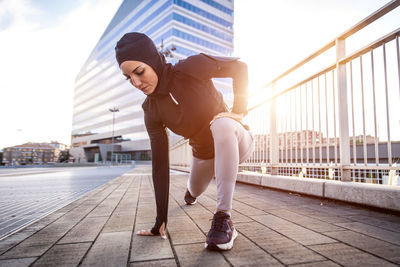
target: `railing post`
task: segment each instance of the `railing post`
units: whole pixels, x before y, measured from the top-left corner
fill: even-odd
[[[338,98],[339,127],[340,151],[341,181],[351,181],[351,172],[349,168],[350,164],[350,154],[349,131],[347,93],[346,68],[346,63],[339,63],[340,60],[345,57],[345,39],[336,39],[336,62],[337,76]]]
[[[271,100],[270,111],[270,157],[271,173],[272,175],[276,175],[278,174],[279,152],[279,143],[277,130],[276,109],[276,98],[275,98]],[[276,85],[274,82],[272,85],[271,95],[275,95],[276,91]]]

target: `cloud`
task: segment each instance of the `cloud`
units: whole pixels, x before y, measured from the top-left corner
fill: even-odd
[[[24,0],[4,0],[0,2],[0,30],[2,31],[6,30],[11,31],[17,31],[21,30],[24,31],[34,29],[38,25],[27,18],[32,15],[36,15],[40,13],[40,11],[32,5],[30,1]]]
[[[64,16],[60,23],[49,28],[39,28],[31,25],[30,15],[40,11],[33,9],[28,1],[22,0],[4,1],[0,3],[7,8],[7,12],[13,12],[23,5],[18,14],[14,14],[11,25],[0,33],[0,42],[2,46],[0,53],[1,62],[0,67],[1,78],[0,83],[1,96],[0,100],[1,124],[5,126],[0,141],[0,148],[30,141],[38,141],[42,142],[56,140],[69,144],[72,120],[72,103],[75,77],[99,39],[121,2],[102,0],[93,1],[85,0],[80,6]],[[17,128],[22,130],[17,133]]]

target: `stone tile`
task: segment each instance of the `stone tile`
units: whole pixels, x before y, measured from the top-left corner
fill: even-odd
[[[282,209],[283,210],[271,210],[268,212],[276,216],[295,223],[309,229],[311,229],[314,231],[323,233],[324,232],[346,230],[342,228],[316,219],[315,219],[290,211]]]
[[[329,223],[333,224],[337,223],[352,222],[352,221],[344,217],[338,215],[334,215],[321,211],[309,208],[310,207],[305,205],[303,206],[298,206],[288,209],[289,210],[294,212],[300,214],[313,218]]]
[[[186,213],[194,220],[208,218],[212,218],[213,214],[214,213],[200,205],[185,205],[182,207],[185,213],[183,214],[187,214]]]
[[[113,213],[113,214],[109,219],[106,224],[102,232],[106,233],[107,232],[115,232],[132,231],[135,219],[135,214],[131,213],[124,214],[118,213]]]
[[[348,231],[342,231],[338,232],[329,232],[325,234],[335,239],[361,249],[375,255],[386,259],[393,262],[400,264],[400,246],[395,245],[361,234],[356,232]]]
[[[187,217],[176,217],[174,218],[170,218],[167,228],[169,233],[171,237],[172,242],[174,245],[181,244],[186,244],[200,242],[205,242],[205,235],[201,231],[191,219]]]
[[[40,256],[46,251],[71,228],[74,226],[74,223],[62,222],[56,221],[45,228],[26,239],[1,256],[0,255],[0,259],[20,257],[29,257]]]
[[[92,242],[94,241],[104,225],[108,219],[108,217],[88,217],[84,219],[72,229],[57,243],[65,243],[88,242]]]
[[[361,251],[357,249],[341,243],[335,243],[331,244],[318,245],[310,246],[310,248],[326,257],[331,260],[345,266],[396,266],[396,265],[367,253]]]
[[[0,241],[0,255],[1,255],[27,238],[33,235],[37,230],[28,228],[26,228]]]
[[[26,258],[14,259],[0,260],[0,267],[27,267],[31,265],[37,258],[35,257],[31,258]]]
[[[129,263],[128,267],[176,267],[177,265],[175,259],[171,259],[167,260],[161,260],[153,261],[139,262],[135,262]]]
[[[211,222],[212,224],[211,218],[205,218],[203,219],[198,219],[195,221],[196,225],[200,228],[203,233],[207,234],[211,227]]]
[[[138,231],[142,229],[148,229],[152,227],[152,224],[136,224],[135,230],[132,240],[130,262],[139,261],[144,261],[153,260],[174,258],[173,252],[170,243],[168,239],[166,241],[159,236],[139,236],[135,234]]]
[[[369,236],[373,237],[398,245],[400,245],[400,233],[396,232],[394,232],[377,227],[358,222],[355,222],[351,223],[342,223],[336,224],[340,226],[356,232],[363,233]]]
[[[234,266],[282,266],[284,266],[280,263],[270,255],[258,247],[253,243],[243,236],[239,234],[236,240],[235,240],[233,248],[229,251],[223,252],[223,253],[230,263]]]
[[[339,216],[356,215],[360,213],[359,210],[353,208],[353,209],[345,207],[345,205],[339,206],[341,205],[336,205],[328,203],[323,202],[323,205],[308,205],[308,208],[313,209],[313,210],[326,213],[332,216]]]
[[[186,213],[185,212],[180,206],[176,205],[175,206],[171,206],[169,207],[169,211],[168,213],[170,217],[182,216],[186,216]]]
[[[71,244],[55,245],[48,251],[37,261],[33,265],[33,267],[48,266],[66,267],[69,266],[77,266],[83,257],[90,247],[92,243],[79,243],[75,244]]]
[[[351,220],[374,226],[391,231],[396,232],[400,232],[400,223],[391,222],[386,219],[373,217],[371,216],[356,215],[352,216],[347,216],[347,218],[351,219]]]
[[[273,231],[261,224],[256,222],[250,223],[243,223],[236,226],[241,233],[249,238],[259,246],[276,258],[285,264],[294,264],[325,260],[325,258],[319,255],[313,251],[302,245],[280,234]]]
[[[252,222],[253,220],[249,217],[242,214],[234,210],[232,210],[231,213],[231,217],[232,221],[235,225],[237,223],[248,222]]]
[[[322,267],[320,266],[327,267],[337,267],[341,266],[331,261],[321,261],[319,262],[308,263],[292,265],[289,266],[298,267]]]
[[[337,242],[332,239],[320,234],[295,224],[272,215],[262,215],[260,216],[251,216],[251,218],[276,231],[283,235],[292,239],[304,245],[310,245],[317,244],[330,243]]]
[[[115,232],[111,233],[101,233],[84,259],[81,266],[126,266],[128,260],[130,243],[132,232]]]
[[[204,195],[203,195],[198,198],[198,202],[202,205],[208,207],[216,207],[217,202],[216,201],[216,200],[208,196]]]
[[[234,200],[232,204],[232,208],[236,211],[247,216],[256,215],[262,215],[267,213],[262,210],[260,210],[245,204],[241,202],[237,201]]]
[[[179,262],[182,267],[189,266],[196,266],[200,267],[209,266],[217,266],[219,267],[230,266],[230,264],[226,262],[225,258],[223,257],[221,253],[206,250],[203,243],[199,244],[195,244],[179,245],[175,246],[175,251],[176,251]]]
[[[75,224],[81,220],[82,220],[82,218],[86,217],[88,213],[90,213],[95,207],[95,205],[91,205],[85,204],[83,205],[81,205],[71,211],[67,213],[55,222],[56,223],[60,223]]]
[[[113,200],[111,201],[106,201],[102,203],[98,206],[91,212],[88,215],[88,217],[95,217],[106,216],[110,216],[116,207],[119,201],[120,200]]]

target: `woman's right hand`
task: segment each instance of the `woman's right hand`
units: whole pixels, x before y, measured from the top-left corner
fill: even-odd
[[[155,235],[151,232],[151,229],[144,229],[146,230],[141,230],[136,233],[137,235],[146,236],[151,236]],[[160,228],[159,230],[161,238],[163,239],[167,239],[167,237],[165,231],[165,223],[163,223]]]

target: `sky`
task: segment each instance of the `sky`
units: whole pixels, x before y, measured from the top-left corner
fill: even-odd
[[[0,149],[26,142],[45,142],[56,141],[70,145],[74,83],[76,76],[117,10],[122,0],[0,0],[0,126]],[[330,41],[356,23],[388,2],[388,0],[255,0],[235,0],[234,42],[235,50],[234,54],[249,65],[250,88],[255,90]],[[379,23],[364,36],[360,35],[359,39],[366,44],[379,36],[373,36],[379,32],[388,33],[400,25],[394,18],[400,14],[397,9],[385,22]]]

